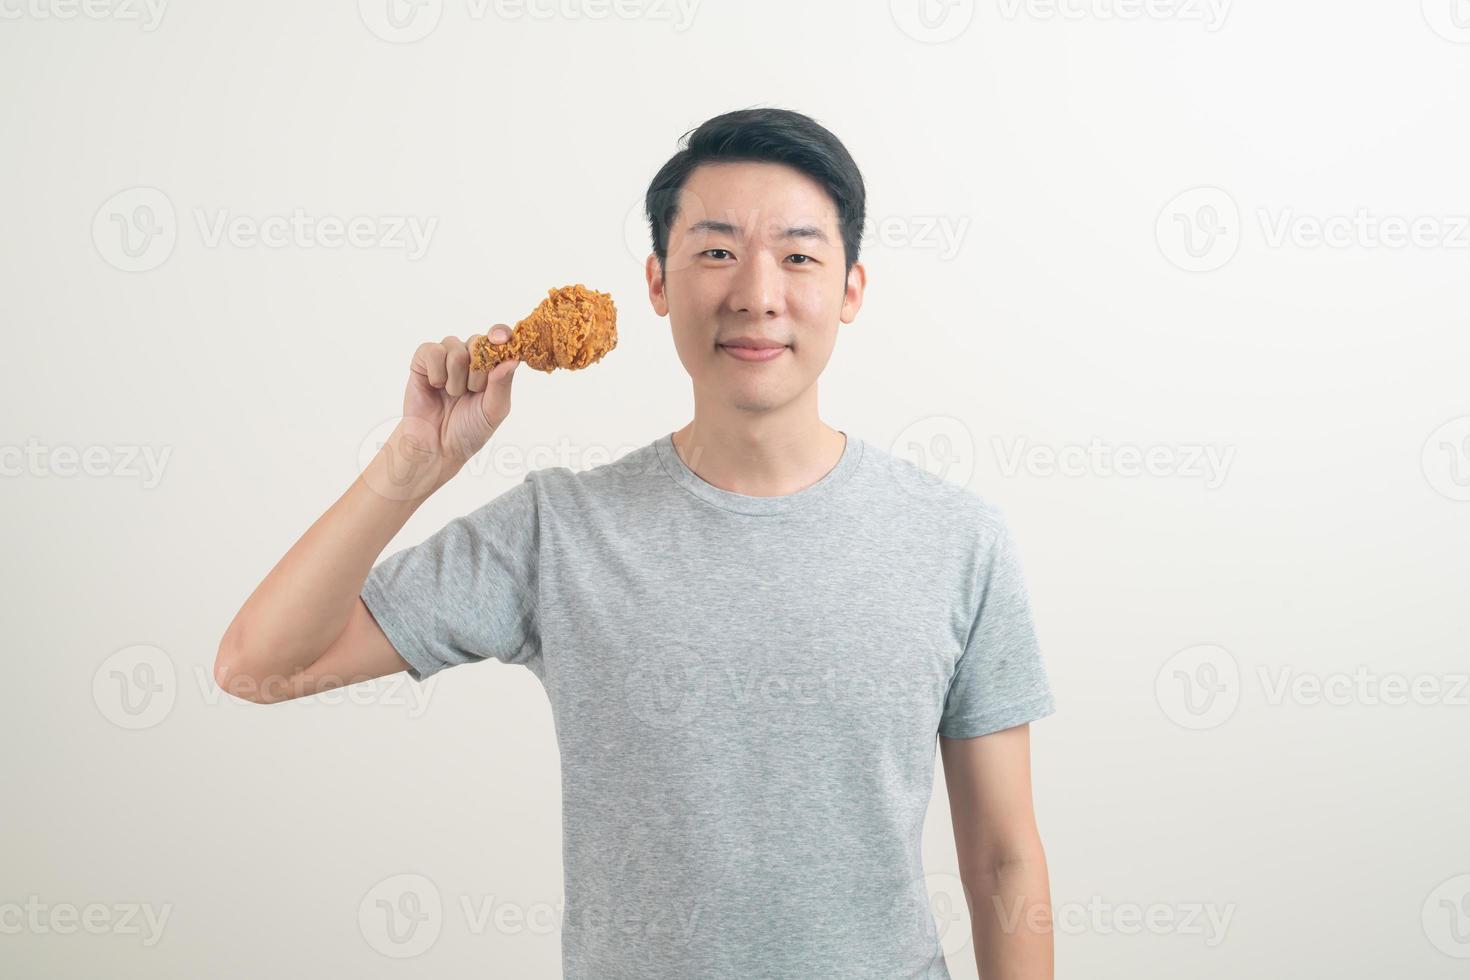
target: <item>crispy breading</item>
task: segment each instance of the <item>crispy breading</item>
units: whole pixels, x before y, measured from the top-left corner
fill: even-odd
[[[599,360],[617,345],[615,304],[609,294],[577,284],[548,290],[548,295],[530,314],[515,325],[510,339],[502,344],[494,344],[484,335],[472,345],[471,370],[486,370],[507,359],[518,358],[528,367],[548,373],[557,368],[579,370]]]

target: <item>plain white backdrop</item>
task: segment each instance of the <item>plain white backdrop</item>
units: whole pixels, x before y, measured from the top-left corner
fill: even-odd
[[[420,689],[403,676],[269,708],[229,700],[209,678],[218,638],[253,586],[348,485],[396,412],[416,344],[519,319],[552,287],[579,281],[616,297],[620,347],[585,373],[519,371],[511,418],[469,469],[418,512],[389,550],[409,546],[545,465],[594,466],[681,426],[693,411],[688,382],[642,282],[641,193],[683,132],[728,109],[771,104],[810,113],[848,144],[869,186],[868,297],[820,381],[823,419],[970,487],[1005,511],[1020,545],[1059,712],[1032,727],[1037,810],[1051,869],[1059,977],[1459,977],[1470,963],[1466,587],[1470,564],[1469,190],[1470,6],[1461,1],[911,0],[854,4],[648,0],[346,0],[330,4],[0,0],[3,406],[4,641],[11,679],[0,687],[0,973],[18,977],[559,976],[559,774],[548,704],[530,672],[489,662],[447,672]],[[954,976],[975,976],[940,773],[924,841],[930,888]]]

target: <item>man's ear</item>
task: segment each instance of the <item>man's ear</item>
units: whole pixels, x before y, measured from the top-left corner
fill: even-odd
[[[858,262],[849,270],[844,295],[840,318],[842,323],[852,323],[858,312],[861,307],[866,283],[866,272],[862,264]]]
[[[668,305],[665,290],[664,276],[656,253],[650,253],[645,262],[645,276],[647,283],[650,302],[659,317],[668,315]]]

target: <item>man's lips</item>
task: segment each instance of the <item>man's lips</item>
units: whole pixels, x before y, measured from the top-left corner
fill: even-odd
[[[755,336],[739,336],[720,342],[719,346],[759,349],[782,347],[789,346],[784,343],[774,339]]]
[[[751,362],[759,362],[770,361],[783,354],[788,349],[783,345],[758,347],[742,346],[734,344],[723,344],[719,347],[729,355],[741,360]]]

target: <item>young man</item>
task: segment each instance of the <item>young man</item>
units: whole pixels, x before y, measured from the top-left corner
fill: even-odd
[[[1048,878],[1031,802],[1028,723],[1055,711],[1013,542],[993,506],[818,418],[817,383],[839,332],[860,310],[866,273],[857,260],[865,193],[859,170],[837,138],[805,115],[771,108],[731,112],[703,123],[654,179],[646,195],[654,248],[645,265],[648,291],[694,384],[692,421],[615,462],[583,471],[549,467],[375,567],[370,566],[422,500],[450,480],[508,416],[515,361],[470,373],[466,343],[453,336],[415,351],[400,426],[360,478],[289,552],[245,604],[222,641],[215,671],[220,686],[266,703],[405,670],[418,682],[447,667],[492,658],[532,669],[549,696],[562,760],[564,872],[563,968],[566,978],[879,978],[948,978],[930,907],[919,847],[939,740],[980,975],[987,980],[1041,980],[1053,976]]]

